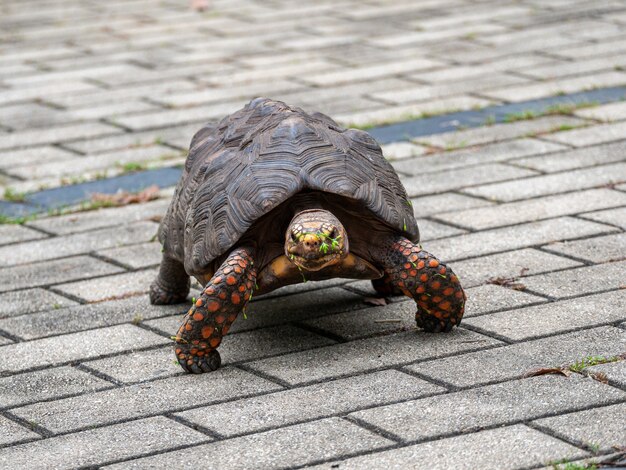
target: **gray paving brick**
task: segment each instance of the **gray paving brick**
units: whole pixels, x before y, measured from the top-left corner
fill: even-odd
[[[95,391],[113,387],[111,383],[69,366],[64,366],[44,370],[0,378],[0,407],[13,407],[25,404],[57,398],[69,395]]]
[[[541,155],[561,150],[564,146],[556,146],[550,143],[528,138],[523,138],[507,142],[498,142],[474,148],[464,149],[431,155],[392,163],[396,170],[404,173],[417,175],[472,165],[499,162],[518,157],[533,155]]]
[[[93,331],[88,331],[18,343],[7,345],[0,348],[5,358],[1,365],[0,372],[13,373],[27,369],[62,364],[83,359],[94,358],[99,356],[168,343],[169,340],[155,334],[130,325],[119,325]]]
[[[88,302],[100,302],[106,300],[120,299],[131,296],[135,296],[147,293],[150,285],[156,277],[158,270],[157,268],[108,276],[104,278],[92,279],[63,284],[56,286],[55,289],[64,294],[77,297]]]
[[[180,143],[179,147],[184,149],[188,147],[190,141],[195,132],[200,128],[199,121],[192,124],[180,126],[176,126],[170,125],[169,127],[142,132],[131,132],[100,137],[87,138],[80,140],[64,143],[64,147],[80,152],[92,154],[144,145],[152,145],[158,142],[172,145],[173,142]]]
[[[565,242],[554,243],[546,246],[544,248],[556,253],[560,253],[595,263],[602,263],[622,260],[626,258],[626,233],[616,234],[580,240]]]
[[[24,149],[17,149],[0,152],[0,168],[7,169],[44,161],[50,162],[55,161],[60,161],[75,158],[76,154],[60,148],[48,145],[31,147]]]
[[[38,239],[45,238],[47,237],[47,235],[20,225],[12,224],[6,224],[4,225],[0,225],[0,245],[11,243],[21,242]]]
[[[418,224],[420,232],[420,237],[422,242],[424,241],[452,236],[467,233],[467,231],[453,226],[443,224],[427,219],[418,219]]]
[[[8,266],[70,256],[107,248],[150,240],[155,234],[158,227],[154,222],[139,222],[131,224],[123,225],[112,228],[106,228],[88,233],[68,235],[23,243],[16,246],[11,245],[0,248],[1,266]]]
[[[351,68],[340,70],[335,70],[307,75],[304,79],[305,82],[318,86],[323,86],[334,85],[343,83],[368,80],[431,68],[443,65],[442,62],[421,57],[417,57],[409,59],[395,61],[388,63],[367,66]]]
[[[615,230],[608,226],[597,224],[590,225],[589,222],[567,217],[546,220],[493,229],[481,232],[460,235],[450,239],[431,241],[425,244],[424,248],[445,260],[455,260],[479,256],[496,252],[521,248],[558,241],[584,237],[591,235],[614,232]]]
[[[451,192],[415,198],[411,199],[415,217],[423,217],[453,210],[457,211],[478,207],[492,206],[496,204],[486,200],[485,200]]]
[[[514,167],[497,163],[463,168],[455,168],[434,173],[410,177],[401,178],[409,196],[413,197],[427,194],[438,193],[459,189],[467,186],[478,185],[496,181],[511,180],[536,175],[534,171]]]
[[[4,137],[0,143],[0,149],[19,148],[39,144],[48,144],[57,143],[91,137],[117,134],[123,132],[119,128],[96,122],[81,124],[75,124],[53,127],[45,129],[32,129],[14,132],[9,135]]]
[[[125,354],[82,363],[90,368],[111,377],[121,383],[128,384],[149,380],[161,379],[177,375],[181,375],[183,371],[174,356],[173,348],[169,345],[163,348],[155,349],[144,351],[137,351]]]
[[[38,99],[48,98],[51,96],[84,91],[96,90],[97,86],[78,80],[73,80],[55,84],[53,89],[47,84],[22,88],[4,89],[0,90],[0,105],[2,105]]]
[[[485,144],[537,134],[553,132],[563,126],[582,126],[586,122],[576,118],[565,116],[547,116],[529,120],[521,121],[510,123],[494,124],[494,125],[426,136],[415,139],[416,143],[450,149],[462,148],[471,145]],[[562,143],[568,144],[569,142],[565,140]]]
[[[120,172],[125,164],[135,163],[140,164],[150,162],[158,162],[179,155],[179,153],[167,147],[159,145],[128,149],[120,151],[107,152],[90,156],[77,156],[71,159],[58,162],[41,162],[12,169],[6,169],[9,174],[17,177],[34,179],[45,178],[58,178],[68,175],[79,175],[84,176],[109,169]]]
[[[337,122],[346,127],[367,127],[411,120],[431,115],[462,111],[474,108],[482,108],[495,103],[492,101],[465,95],[456,95],[449,97],[434,98],[429,100],[411,104],[404,104],[381,107],[379,103],[376,107],[370,106],[371,109],[364,109],[356,111],[345,111],[342,113],[333,113],[333,117]]]
[[[626,83],[626,74],[618,71],[608,71],[585,76],[570,78],[565,78],[538,83],[510,87],[499,89],[495,89],[483,92],[484,95],[490,98],[513,102],[518,102],[556,95],[560,93],[570,93],[577,92],[594,88],[618,86]]]
[[[582,328],[587,328],[617,322],[625,318],[626,306],[626,293],[623,289],[607,293],[591,295],[537,306],[526,307],[518,310],[491,314],[467,319],[464,323],[489,333],[495,333],[514,341],[526,340],[531,338],[567,332]]]
[[[626,150],[626,141],[620,141],[618,142],[572,150],[534,157],[522,158],[513,160],[513,163],[541,171],[549,173],[586,167],[622,161]]]
[[[171,201],[166,198],[139,204],[132,204],[127,206],[112,208],[104,208],[93,211],[81,212],[52,217],[43,218],[28,222],[27,225],[35,227],[53,233],[61,235],[97,229],[119,224],[125,224],[144,220],[148,220],[152,217],[159,217],[164,215]]]
[[[23,427],[3,416],[0,416],[0,445],[13,444],[22,441],[40,438],[41,436]]]
[[[371,94],[372,98],[385,102],[400,104],[443,98],[455,95],[479,92],[482,94],[484,90],[504,86],[509,86],[528,83],[528,79],[522,79],[515,76],[496,72],[485,77],[480,77],[473,79],[468,79],[461,82],[450,82],[439,85],[428,86],[426,85],[403,90],[394,90],[377,92]]]
[[[398,301],[382,307],[374,307],[351,312],[345,312],[305,321],[304,324],[340,337],[348,341],[365,337],[395,332],[416,330],[415,320],[416,304],[412,301]]]
[[[157,306],[151,305],[147,296],[136,296],[123,299],[84,305],[75,305],[68,308],[55,308],[49,304],[42,307],[47,311],[0,320],[0,328],[21,338],[28,340],[49,336],[74,332],[100,327],[132,322],[136,323],[169,314],[184,312],[189,307],[185,305]]]
[[[244,469],[251,468],[283,468],[352,455],[367,450],[380,449],[392,445],[391,441],[339,418],[330,418],[323,420],[287,427],[221,442],[212,443],[182,450],[122,463],[106,468],[172,468],[184,461],[187,466],[194,467],[206,465],[206,456],[211,454],[211,465],[215,468]]]
[[[623,139],[626,128],[626,122],[611,123],[593,126],[588,128],[567,130],[544,136],[549,140],[578,147],[587,146],[608,142],[615,141]]]
[[[73,280],[121,272],[123,269],[87,256],[77,256],[77,257],[48,261],[36,264],[5,268],[0,268],[0,292],[65,282]]]
[[[62,399],[53,402],[30,405],[11,410],[14,414],[28,420],[33,420],[45,428],[55,433],[71,431],[159,414],[166,412],[231,400],[235,397],[243,397],[247,395],[280,390],[279,386],[243,371],[227,367],[201,376],[187,375],[97,392],[87,395]]]
[[[618,226],[625,230],[626,230],[626,208],[617,208],[584,214],[584,218],[596,221],[614,225]]]
[[[503,381],[518,378],[537,369],[555,367],[572,364],[588,356],[611,356],[620,353],[626,344],[626,332],[611,326],[590,329],[511,345],[484,351],[479,351],[421,363],[404,367],[423,376],[458,387],[473,387],[497,381]],[[514,323],[514,312],[510,312],[509,320]]]
[[[572,269],[558,272],[538,275],[524,278],[523,283],[529,290],[555,298],[564,298],[619,288],[624,285],[624,279],[626,279],[626,261],[622,261]]]
[[[5,465],[15,469],[33,469],[33,456],[37,456],[40,463],[48,468],[63,469],[92,466],[104,463],[126,459],[175,448],[184,445],[203,443],[212,440],[207,436],[165,417],[159,417],[119,424],[68,435],[56,437],[0,450],[0,465]]]
[[[359,340],[312,350],[251,362],[248,367],[279,378],[293,385],[300,384],[353,374],[372,369],[386,367],[429,358],[487,347],[499,343],[493,339],[458,328],[452,333],[444,335],[410,332]]]
[[[594,119],[602,121],[617,121],[626,119],[626,103],[621,102],[617,102],[595,107],[576,110],[575,115],[587,119]],[[624,60],[625,64],[626,60]]]
[[[612,451],[622,445],[626,440],[626,428],[623,423],[623,418],[626,414],[626,404],[622,403],[610,406],[582,411],[538,420],[534,423],[557,434],[584,445],[596,448],[600,451]]]
[[[228,403],[190,410],[177,415],[183,418],[227,437],[261,431],[272,428],[349,412],[355,410],[422,396],[444,392],[444,388],[393,370],[389,370],[288,390],[253,398],[234,401]]]
[[[603,385],[596,381],[576,375],[568,378],[553,376],[540,376],[477,388],[444,395],[420,399],[371,409],[350,414],[353,417],[392,433],[406,440],[417,440],[442,436],[453,433],[474,431],[486,426],[510,424],[551,414],[573,411],[593,405],[609,404],[624,400],[626,393]]]
[[[616,163],[595,167],[554,174],[536,176],[517,181],[494,183],[470,188],[462,189],[469,194],[507,202],[523,199],[597,187],[618,183],[626,179],[626,163]]]
[[[480,230],[526,222],[528,222],[601,209],[626,205],[626,193],[622,193],[608,189],[601,188],[560,195],[556,195],[521,201],[507,203],[496,206],[479,208],[442,214],[433,214],[436,219],[469,229]]]
[[[58,309],[69,306],[76,305],[77,302],[43,289],[36,288],[21,291],[9,292],[0,295],[0,318],[4,318],[51,309]]]
[[[486,470],[500,470],[504,464],[509,469],[522,469],[532,465],[540,465],[550,460],[569,460],[585,456],[586,452],[540,432],[521,424],[473,433],[356,457],[335,463],[342,469],[382,468],[395,469],[414,469],[427,468],[431,470],[446,470],[452,468],[460,470],[468,470],[479,468]],[[310,468],[319,470],[333,468],[333,461]]]
[[[544,298],[536,296],[520,291],[493,284],[488,284],[475,287],[466,290],[467,298],[464,318],[502,310],[508,310],[525,306],[531,304],[541,303],[546,302]]]
[[[37,103],[25,103],[2,107],[3,114],[0,118],[0,125],[16,130],[44,127],[58,125],[68,122],[64,112],[54,108]]]
[[[427,148],[408,142],[396,142],[380,146],[384,155],[387,160],[392,161],[420,156],[427,152]]]
[[[587,368],[585,372],[596,374],[604,374],[608,380],[609,384],[623,388],[626,388],[626,361],[620,359],[620,361],[603,364]],[[610,354],[605,354],[604,357],[610,357]]]
[[[96,255],[109,259],[133,269],[137,269],[149,267],[160,264],[162,256],[161,250],[161,246],[159,242],[150,242],[146,243],[115,248],[98,251]]]

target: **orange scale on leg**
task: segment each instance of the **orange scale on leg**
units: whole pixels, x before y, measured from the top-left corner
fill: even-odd
[[[441,285],[439,281],[433,281],[430,285],[431,289],[436,290],[438,290],[441,286]]]
[[[409,274],[414,277],[417,275],[417,270],[413,269],[409,271]]]
[[[436,296],[432,298],[432,301],[435,303],[439,303],[443,300],[442,297],[438,296]]]
[[[229,315],[227,319],[229,323],[231,323],[235,321],[237,317],[237,314],[233,314]]]
[[[228,266],[223,269],[223,274],[227,274],[231,273],[233,269],[229,266]]]
[[[407,272],[403,271],[400,273],[400,277],[403,279],[407,279],[408,277],[408,276]]]
[[[190,323],[186,323],[184,326],[185,330],[187,331],[191,331],[193,327],[192,326]]]
[[[206,353],[205,352],[200,350],[199,352],[198,350],[197,356],[201,357],[202,356]]]
[[[226,283],[231,286],[236,284],[237,281],[235,277],[231,275],[226,278]]]
[[[447,270],[445,266],[441,266],[439,270],[439,273],[443,275],[446,274]]]
[[[214,331],[214,327],[210,326],[206,326],[202,328],[201,333],[202,337],[206,339],[209,338]]]
[[[214,348],[218,347],[221,341],[221,338],[220,338],[215,337],[211,338],[209,342],[210,346]]]
[[[447,287],[443,292],[444,295],[447,296],[451,295],[454,291],[455,290],[451,287]]]
[[[234,292],[231,296],[231,301],[234,305],[238,305],[241,301],[241,298],[239,294],[235,293]]]
[[[246,286],[242,284],[238,287],[238,291],[242,293],[245,292],[246,288]]]
[[[430,260],[428,264],[429,264],[429,266],[434,268],[435,267],[439,266],[439,262],[437,260],[431,259],[433,260]]]
[[[194,320],[199,322],[204,320],[204,315],[202,313],[198,312],[196,312],[193,316],[193,318]]]
[[[222,299],[220,300],[224,300],[228,297],[227,296],[226,292],[223,291],[218,294],[218,298]]]
[[[422,260],[420,260],[417,264],[417,269],[423,269],[425,265],[424,261]]]
[[[212,286],[210,286],[206,288],[204,292],[208,295],[211,295],[215,293],[215,288]]]
[[[451,305],[449,301],[443,301],[445,302],[441,302],[438,307],[443,310],[445,311],[449,311],[451,307]]]
[[[235,273],[240,274],[244,271],[238,266],[237,266],[233,268]]]
[[[218,324],[223,324],[225,322],[226,318],[222,315],[217,315],[215,318],[215,322]]]
[[[458,291],[455,293],[455,297],[460,299],[463,298],[464,294],[462,291]]]
[[[194,345],[198,345],[199,344],[199,340],[192,340],[192,342],[190,342]]]
[[[222,282],[222,277],[220,276],[218,276],[216,277],[212,280],[213,285],[214,284],[218,284]]]
[[[222,329],[222,334],[225,335],[228,333],[230,327],[228,326],[230,325],[225,325]]]
[[[179,355],[182,351],[182,349],[180,348],[176,348],[175,350],[175,354]]]
[[[420,281],[423,282],[427,282],[429,277],[427,274],[422,274],[420,277]]]
[[[422,285],[421,285],[417,287],[416,292],[416,293],[421,294],[425,292],[425,287]]]
[[[215,301],[210,301],[207,305],[207,310],[210,312],[216,312],[220,307],[221,306],[219,302]]]
[[[405,263],[404,266],[405,269],[410,269],[412,265],[410,264],[412,263]]]

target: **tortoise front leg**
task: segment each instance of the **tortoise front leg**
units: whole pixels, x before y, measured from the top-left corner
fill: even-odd
[[[414,299],[417,305],[416,320],[418,326],[429,332],[447,332],[460,323],[464,312],[464,306],[466,297],[458,278],[451,269],[431,254],[423,250],[417,245],[405,238],[395,236],[385,241],[379,251],[378,260],[384,270],[386,283],[398,288],[406,295]]]
[[[186,372],[201,373],[216,370],[221,364],[220,355],[216,349],[234,321],[250,299],[256,282],[256,271],[253,265],[253,249],[245,247],[240,247],[231,252],[208,283],[200,296],[189,311],[175,338],[175,352],[179,363]]]

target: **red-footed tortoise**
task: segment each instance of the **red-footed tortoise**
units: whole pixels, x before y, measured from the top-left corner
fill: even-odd
[[[200,373],[215,370],[220,366],[219,344],[252,295],[267,293],[279,287],[308,280],[319,280],[337,277],[373,280],[374,287],[380,294],[403,293],[417,302],[416,324],[428,332],[448,331],[460,322],[464,311],[465,295],[457,277],[448,266],[420,248],[417,224],[406,191],[375,141],[366,131],[340,128],[331,118],[319,113],[311,114],[277,101],[258,98],[214,126],[204,127],[193,137],[184,171],[158,234],[164,250],[159,275],[151,287],[150,299],[153,304],[184,303],[189,292],[189,276],[193,276],[205,287],[185,318],[175,338],[175,352],[179,363],[187,372]]]

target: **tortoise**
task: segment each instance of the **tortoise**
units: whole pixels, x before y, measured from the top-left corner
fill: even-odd
[[[368,133],[355,129],[343,129],[329,117],[320,113],[310,114],[279,101],[257,98],[216,125],[204,127],[193,136],[184,169],[167,212],[160,225],[158,235],[163,247],[163,255],[158,276],[149,289],[151,304],[172,304],[186,301],[190,286],[189,276],[194,276],[204,287],[200,296],[192,305],[175,337],[175,355],[186,372],[201,373],[216,370],[222,363],[217,349],[228,330],[254,294],[264,294],[280,287],[309,280],[322,280],[336,277],[372,280],[374,289],[382,295],[403,294],[414,299],[417,305],[416,323],[427,332],[447,332],[460,323],[466,298],[458,278],[451,269],[419,245],[419,231],[407,193],[392,167],[384,158],[380,147]]]

